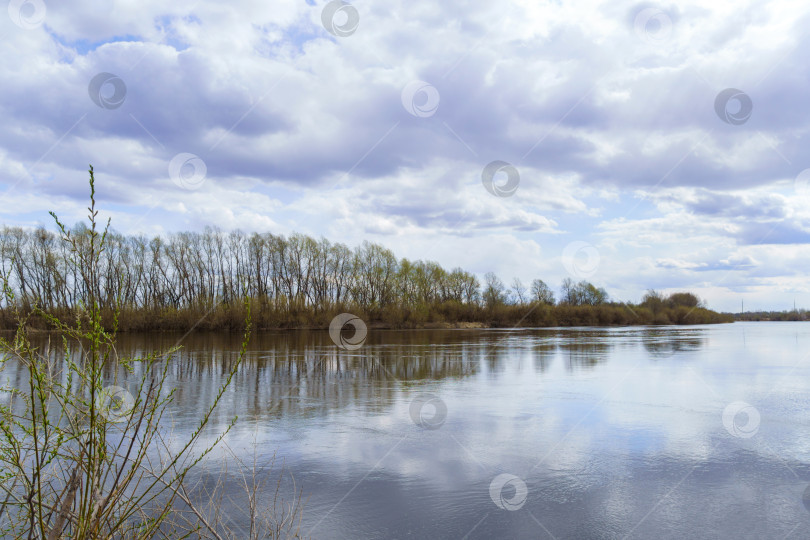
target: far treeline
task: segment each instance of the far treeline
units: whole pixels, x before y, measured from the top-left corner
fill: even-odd
[[[804,309],[796,309],[789,311],[752,311],[732,314],[735,320],[746,321],[805,321],[810,320],[810,314]]]
[[[101,264],[94,280],[83,262],[90,260],[88,253],[73,251],[55,234],[44,229],[28,230],[17,227],[0,228],[0,273],[14,292],[16,307],[28,312],[37,307],[65,321],[74,316],[75,308],[87,299],[93,280],[106,322],[110,323],[117,306],[120,331],[212,329],[239,329],[244,321],[242,297],[249,296],[255,325],[259,328],[326,327],[336,314],[349,311],[371,324],[402,328],[474,322],[484,326],[560,326],[583,325],[690,324],[730,322],[732,317],[708,310],[694,294],[683,292],[665,296],[650,290],[638,305],[610,301],[606,291],[586,281],[563,280],[558,297],[542,279],[536,279],[526,286],[517,278],[508,287],[493,273],[486,274],[483,285],[474,275],[459,268],[448,271],[435,262],[400,259],[382,245],[365,242],[356,248],[299,234],[284,236],[267,233],[224,232],[210,227],[201,233],[185,231],[164,237],[125,236],[111,231],[106,235]],[[69,231],[79,247],[88,247],[90,230],[80,223]],[[0,325],[7,330],[14,327],[11,305],[0,306]],[[36,328],[40,319],[35,316],[28,321]]]
[[[245,319],[245,298],[249,301],[255,328],[327,327],[335,315],[349,311],[373,326],[403,328],[452,325],[501,326],[533,326],[695,324],[732,322],[732,316],[708,310],[693,293],[683,292],[665,296],[650,290],[638,305],[610,301],[607,291],[586,281],[563,280],[558,297],[542,279],[534,279],[527,287],[517,278],[508,287],[494,273],[487,273],[483,284],[472,274],[458,267],[448,271],[435,262],[398,259],[390,249],[367,241],[353,250],[343,244],[299,234],[286,236],[264,233],[223,232],[213,227],[201,232],[180,232],[163,237],[127,236],[106,229],[100,258],[94,255],[91,243],[92,230],[80,222],[69,230],[58,222],[60,235],[42,228],[3,227],[0,231],[0,277],[14,298],[0,305],[0,328],[12,329],[17,325],[14,311],[28,313],[28,326],[46,328],[43,312],[65,321],[74,318],[90,297],[99,301],[106,326],[124,331],[241,329]]]

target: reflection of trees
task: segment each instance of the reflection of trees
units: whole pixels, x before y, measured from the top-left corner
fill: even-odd
[[[647,352],[654,358],[665,358],[670,357],[678,353],[698,350],[705,346],[707,342],[705,335],[705,330],[701,329],[648,328],[642,331],[642,343]]]
[[[244,420],[266,416],[287,417],[325,416],[332,410],[359,407],[368,412],[385,412],[395,400],[401,382],[410,381],[457,379],[476,374],[482,357],[480,344],[459,332],[381,332],[356,351],[341,350],[334,345],[326,332],[294,332],[263,333],[254,337],[221,407],[217,411],[217,421],[228,422],[235,414]],[[238,335],[200,333],[187,336],[182,342],[183,348],[168,358],[168,391],[174,390],[174,421],[180,425],[212,401],[237,358],[241,341]],[[124,334],[119,336],[118,351],[122,356],[137,357],[174,347],[180,336]],[[24,370],[14,368],[5,372],[12,387],[27,384]],[[53,355],[58,360],[65,352],[57,350]],[[110,381],[115,374],[105,373]]]
[[[541,372],[546,372],[549,368],[556,354],[557,348],[556,344],[550,341],[547,341],[536,344],[532,349],[532,353],[535,361],[535,368]]]
[[[324,417],[337,410],[356,408],[364,413],[385,413],[410,382],[459,380],[485,372],[496,380],[507,368],[544,372],[559,358],[568,370],[593,369],[621,350],[638,348],[640,342],[649,354],[660,357],[703,347],[706,341],[704,330],[661,328],[635,329],[618,334],[611,329],[560,328],[535,330],[471,330],[372,331],[363,347],[355,351],[338,350],[325,331],[298,331],[263,333],[254,336],[216,420],[227,423],[235,414],[244,420],[266,417],[288,418]],[[237,357],[241,339],[238,334],[200,333],[186,336],[181,350],[171,356],[168,366],[170,388],[175,390],[174,420],[182,425],[183,420],[192,418],[212,400]],[[121,334],[118,351],[122,356],[137,356],[171,348],[181,336],[162,334]],[[4,374],[11,386],[27,384],[24,371],[7,367]],[[64,353],[52,344],[51,356],[57,363]],[[40,336],[44,347],[46,337]]]
[[[560,349],[566,361],[566,369],[573,370],[594,367],[598,364],[606,361],[614,346],[615,336],[604,330],[589,330],[569,331],[561,330],[558,336]]]

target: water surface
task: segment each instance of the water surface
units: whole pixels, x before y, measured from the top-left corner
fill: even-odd
[[[810,483],[810,324],[783,322],[691,327],[481,330],[371,331],[363,347],[353,351],[340,350],[325,332],[278,332],[257,334],[214,422],[221,429],[235,413],[240,418],[226,440],[229,449],[265,462],[275,454],[307,498],[301,532],[316,538],[580,538],[810,538],[810,514],[803,504],[803,494]],[[211,400],[238,351],[240,336],[193,334],[182,340],[183,350],[172,362],[171,384],[178,389],[171,413],[180,435]],[[180,335],[123,335],[120,350],[130,353],[174,345]]]

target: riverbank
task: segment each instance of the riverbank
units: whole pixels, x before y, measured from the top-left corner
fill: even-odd
[[[339,313],[350,313],[362,319],[368,328],[393,329],[537,327],[668,325],[715,324],[733,322],[733,316],[696,306],[659,306],[654,309],[647,305],[637,305],[622,303],[607,303],[593,306],[585,305],[512,304],[488,307],[472,304],[445,302],[428,307],[410,308],[391,306],[380,309],[364,309],[356,305],[341,305],[319,310],[306,308],[281,310],[260,302],[251,302],[252,326],[257,330],[296,329],[326,329]],[[117,314],[110,310],[104,310],[102,318],[104,327],[109,330],[116,328],[119,332],[206,331],[238,331],[242,329],[247,314],[244,305],[230,305],[220,304],[213,307],[177,309],[122,309]],[[25,318],[27,327],[32,330],[48,330],[53,327],[40,312],[32,311]],[[0,330],[15,330],[18,322],[11,310],[0,310]],[[75,321],[78,314],[74,310],[62,309],[47,313],[65,323]]]

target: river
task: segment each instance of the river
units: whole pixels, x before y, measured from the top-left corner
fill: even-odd
[[[282,490],[301,489],[306,502],[300,532],[314,538],[574,538],[578,539],[647,538],[810,538],[810,440],[810,323],[768,322],[692,327],[570,328],[503,330],[371,330],[359,349],[337,348],[326,331],[263,332],[252,337],[246,357],[213,421],[214,431],[223,429],[234,414],[240,417],[220,450],[205,462],[200,474],[214,475],[211,468],[229,452],[264,465],[277,456],[271,475],[283,474]],[[239,348],[239,335],[200,333],[182,338],[182,351],[173,358],[169,383],[177,389],[170,416],[180,437],[216,392]],[[132,355],[176,344],[180,335],[121,335],[119,350]],[[226,488],[238,494],[238,478],[230,477]],[[276,485],[271,485],[259,495],[269,500]],[[239,524],[238,502],[232,519]]]

